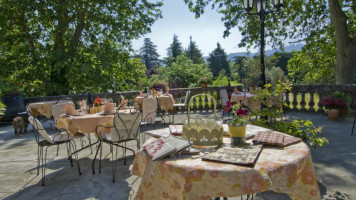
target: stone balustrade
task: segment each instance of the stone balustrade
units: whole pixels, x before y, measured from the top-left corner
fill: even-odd
[[[354,99],[356,95],[356,85],[294,85],[290,92],[286,92],[284,98],[288,106],[286,110],[305,112],[324,112],[324,110],[318,106],[319,97],[325,96],[335,91],[341,91],[350,96],[353,101],[351,105],[352,109],[356,108]],[[190,98],[196,94],[209,93],[217,100],[217,108],[221,108],[220,89],[227,89],[230,93],[234,87],[226,87],[189,88],[178,88],[170,89],[170,94],[172,94],[175,99],[175,101],[180,103],[184,101],[187,91],[191,90]],[[82,99],[87,99],[87,94],[77,94],[75,95],[45,96],[46,97],[34,97],[24,98],[25,104],[42,101],[47,101],[71,98],[75,104]],[[112,98],[114,102],[119,103],[122,95],[126,99],[132,99],[139,95],[139,91],[126,91],[128,92],[114,93],[104,93],[90,94],[94,101],[95,97]],[[192,112],[195,112],[199,110],[213,110],[213,102],[206,96],[201,96],[192,100],[191,107]],[[236,87],[241,91],[242,91],[241,85]],[[186,108],[180,108],[181,111],[186,111]]]

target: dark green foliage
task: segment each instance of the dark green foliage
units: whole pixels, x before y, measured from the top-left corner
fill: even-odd
[[[143,47],[140,48],[140,57],[145,65],[147,69],[148,73],[145,73],[149,76],[153,73],[152,68],[156,67],[154,66],[159,66],[160,62],[159,58],[159,54],[158,54],[156,49],[157,47],[158,46],[154,45],[150,38],[145,38]]]
[[[178,36],[174,34],[173,39],[173,41],[169,48],[167,48],[167,55],[168,57],[172,57],[173,59],[173,60],[183,53],[184,50],[181,43],[179,42],[178,37]]]
[[[120,1],[88,1],[84,0],[76,1],[26,1],[11,0],[1,1],[0,12],[0,66],[1,81],[23,85],[23,91],[26,96],[49,95],[79,93],[90,90],[94,92],[105,92],[113,80],[117,83],[122,82],[122,85],[130,85],[134,82],[130,76],[120,74],[127,70],[121,69],[134,63],[139,65],[138,61],[128,61],[131,41],[150,31],[150,27],[161,15],[160,7],[162,3],[151,3],[147,1],[126,0]],[[137,73],[135,77],[142,76]],[[126,78],[122,81],[121,76]]]
[[[190,35],[190,42],[188,47],[186,51],[185,52],[186,56],[193,61],[194,64],[197,64],[204,63],[203,57],[201,52],[198,48],[195,42],[191,40],[193,39],[192,38]]]
[[[217,48],[213,50],[214,51],[209,54],[209,58],[207,59],[209,64],[209,67],[213,74],[213,77],[218,77],[221,70],[225,70],[226,74],[230,74],[230,69],[229,64],[227,60],[227,55],[224,50],[218,42],[217,44]]]
[[[293,53],[291,52],[277,52],[272,56],[277,60],[276,65],[276,66],[281,68],[283,70],[284,74],[288,74],[288,70],[287,67],[289,59],[292,57]]]
[[[182,53],[176,60],[166,67],[162,67],[162,66],[157,69],[158,74],[151,75],[151,81],[160,81],[158,80],[164,81],[168,83],[170,88],[186,88],[192,86],[198,86],[197,81],[200,77],[206,77],[211,78],[211,73],[206,63],[200,64],[195,64],[188,58]]]

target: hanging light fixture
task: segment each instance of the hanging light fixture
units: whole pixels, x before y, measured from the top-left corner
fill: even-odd
[[[253,6],[253,4],[254,0],[243,0],[245,10],[248,12],[250,12],[252,10]]]

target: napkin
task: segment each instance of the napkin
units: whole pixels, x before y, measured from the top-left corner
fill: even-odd
[[[85,106],[85,102],[86,101],[82,100],[80,101],[79,102],[79,107],[81,108]]]
[[[240,92],[236,87],[233,89],[234,93],[239,94]]]
[[[183,129],[182,125],[169,125],[169,129],[171,134],[174,135],[179,136],[177,135],[182,135],[183,131]]]
[[[103,112],[107,114],[108,113],[114,113],[115,111],[114,105],[112,103],[108,102],[107,102],[105,106],[103,108]]]
[[[289,135],[285,134],[284,136],[284,140],[283,145],[286,146],[296,143],[301,141],[301,138],[299,138]]]
[[[270,131],[267,131],[263,132],[258,132],[252,141],[255,144],[263,144],[277,146],[284,146],[284,135],[283,133],[274,131],[275,132]]]
[[[144,97],[144,94],[141,90],[140,93],[140,97]]]
[[[72,105],[70,104],[72,103],[67,103],[64,108],[64,111],[66,115],[78,115],[78,111],[74,109]]]
[[[123,97],[121,101],[121,102],[118,107],[121,111],[121,109],[126,109],[128,101],[129,100],[125,100]]]

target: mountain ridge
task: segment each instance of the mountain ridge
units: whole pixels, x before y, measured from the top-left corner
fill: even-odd
[[[234,58],[238,56],[242,56],[246,57],[250,56],[252,57],[260,53],[258,52],[254,53],[242,52],[239,52],[235,53],[231,53],[227,55],[228,62],[229,61],[234,61]],[[286,46],[284,49],[285,52],[300,51],[304,44],[291,44],[293,45]],[[282,50],[278,49],[273,49],[271,50],[265,50],[265,56],[270,56],[274,54],[275,52],[279,52]]]

